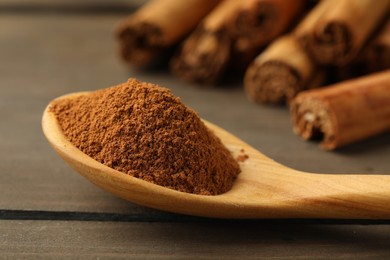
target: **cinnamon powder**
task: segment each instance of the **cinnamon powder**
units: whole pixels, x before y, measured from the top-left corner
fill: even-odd
[[[221,142],[204,124],[196,113],[181,103],[180,99],[172,95],[170,90],[148,83],[140,82],[134,79],[129,79],[126,83],[73,98],[65,98],[57,100],[51,108],[57,117],[60,125],[66,137],[79,149],[96,160],[123,173],[163,186],[180,191],[205,195],[214,195],[226,192],[230,189],[240,169],[238,164]]]

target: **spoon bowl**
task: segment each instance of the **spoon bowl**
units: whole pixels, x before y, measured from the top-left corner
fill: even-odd
[[[326,218],[349,219],[390,219],[390,175],[338,174],[330,174],[308,173],[295,170],[282,165],[274,161],[233,135],[212,123],[205,121],[206,126],[214,132],[235,157],[241,154],[242,149],[250,157],[240,164],[241,172],[238,176],[231,190],[225,193],[213,196],[199,195],[181,192],[150,183],[118,171],[98,162],[81,151],[68,141],[64,135],[55,115],[50,110],[51,102],[45,109],[42,120],[43,131],[52,148],[72,167],[83,176],[99,187],[119,197],[134,203],[161,210],[189,215],[222,218]],[[65,95],[59,98],[73,98],[86,92]]]

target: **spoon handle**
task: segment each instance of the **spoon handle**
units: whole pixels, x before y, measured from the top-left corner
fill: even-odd
[[[296,173],[297,178],[292,178],[290,182],[286,182],[285,186],[285,190],[292,207],[304,217],[310,216],[324,218],[349,218],[390,219],[390,176],[386,175],[374,175],[324,174]]]

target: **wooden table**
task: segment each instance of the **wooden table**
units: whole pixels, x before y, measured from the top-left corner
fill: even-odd
[[[56,257],[105,258],[129,257],[140,258],[261,258],[384,258],[390,256],[390,221],[306,220],[224,220],[200,218],[167,213],[139,206],[114,197],[89,183],[64,163],[52,150],[43,136],[40,124],[41,115],[48,102],[56,97],[70,92],[99,89],[125,81],[129,76],[167,86],[189,106],[198,111],[201,116],[227,129],[277,161],[294,168],[306,171],[330,173],[390,173],[390,134],[385,134],[335,152],[326,152],[319,149],[316,143],[302,141],[292,133],[289,114],[286,108],[261,106],[248,102],[239,82],[211,89],[199,88],[174,78],[164,69],[149,71],[130,70],[117,58],[116,43],[112,33],[114,25],[135,7],[124,1],[62,1],[36,1],[37,5],[21,1],[6,0],[0,4],[0,251],[0,257],[23,258]]]

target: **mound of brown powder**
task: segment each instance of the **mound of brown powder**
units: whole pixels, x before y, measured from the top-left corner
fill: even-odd
[[[56,115],[62,129],[67,137],[75,146],[94,159],[112,168],[138,178],[163,186],[180,191],[198,194],[211,195],[223,193],[229,190],[240,170],[239,166],[230,153],[213,133],[209,131],[196,113],[181,103],[179,98],[174,97],[169,90],[149,83],[140,82],[134,79],[129,79],[127,83],[94,92],[71,99],[61,99],[55,102],[51,109]]]

